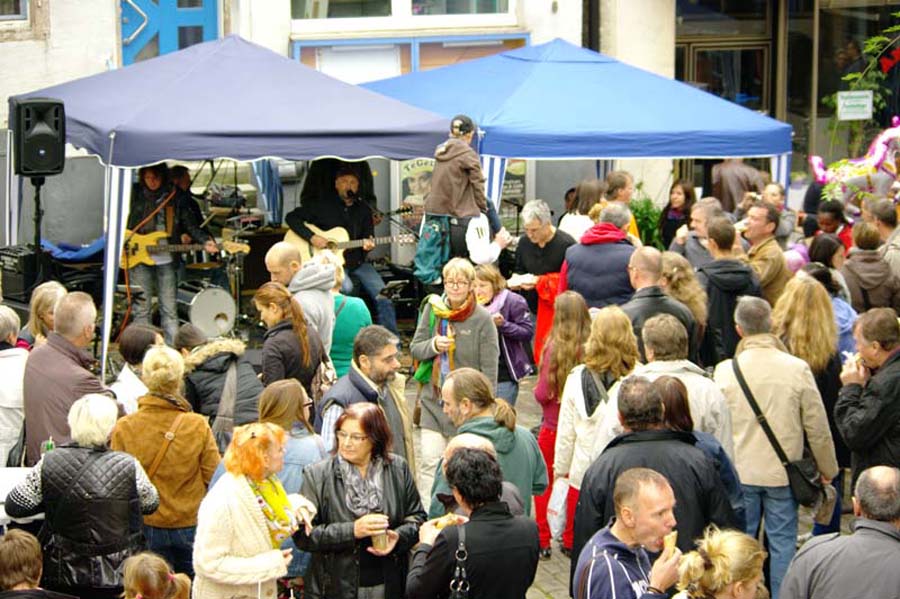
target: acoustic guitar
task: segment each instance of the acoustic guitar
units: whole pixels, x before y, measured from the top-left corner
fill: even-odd
[[[156,262],[152,255],[160,254],[183,253],[204,250],[204,244],[167,244],[168,234],[164,231],[158,231],[145,234],[138,234],[126,229],[124,248],[120,264],[122,268],[129,268],[139,265],[155,266]],[[231,254],[246,254],[250,252],[250,245],[231,241],[225,241],[218,245],[221,251]]]
[[[327,230],[323,230],[307,222],[305,226],[315,233],[328,241],[327,249],[333,251],[343,263],[343,252],[348,249],[361,248],[366,242],[370,241],[377,245],[397,243],[402,244],[409,244],[416,243],[415,235],[411,234],[401,234],[392,236],[376,237],[365,239],[351,240],[348,231],[340,226]],[[296,246],[300,251],[302,263],[310,260],[319,250],[292,230],[289,229],[283,240]]]

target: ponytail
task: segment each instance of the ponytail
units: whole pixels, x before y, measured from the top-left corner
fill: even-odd
[[[511,431],[515,431],[516,423],[516,413],[506,400],[498,398],[494,398],[495,408],[494,418],[495,422]]]
[[[306,320],[302,308],[298,302],[293,299],[289,290],[280,283],[270,281],[262,285],[254,294],[253,301],[260,305],[275,304],[282,312],[285,318],[291,318],[292,328],[298,340],[303,355],[301,360],[304,367],[308,367],[311,361]]]
[[[304,367],[308,367],[310,363],[310,350],[306,320],[301,306],[298,301],[291,299],[290,304],[290,311],[293,331],[297,337],[301,347],[302,353],[302,362]]]

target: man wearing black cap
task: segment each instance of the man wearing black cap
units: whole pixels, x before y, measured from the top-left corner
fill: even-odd
[[[485,193],[485,179],[477,153],[471,146],[475,130],[475,124],[469,116],[459,115],[452,119],[449,139],[437,147],[434,154],[436,162],[433,169],[431,191],[425,199],[425,215],[450,216],[450,257],[468,257],[465,235],[469,219],[488,211],[487,200]]]

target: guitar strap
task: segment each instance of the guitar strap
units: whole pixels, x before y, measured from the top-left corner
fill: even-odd
[[[144,226],[154,218],[163,208],[167,208],[166,221],[167,219],[167,231],[170,236],[174,225],[174,206],[169,206],[169,203],[176,193],[174,188],[163,201],[157,206],[143,219],[132,229],[133,233],[137,233]],[[169,210],[171,210],[171,220],[169,214]]]

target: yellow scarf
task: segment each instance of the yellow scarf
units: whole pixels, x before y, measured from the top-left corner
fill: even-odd
[[[288,538],[296,528],[296,521],[289,499],[278,477],[273,475],[259,482],[247,478],[249,484],[266,519],[273,548],[280,548],[283,542]]]

